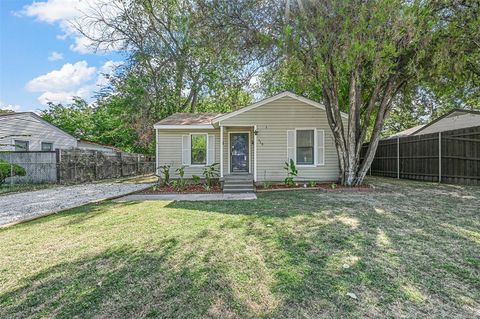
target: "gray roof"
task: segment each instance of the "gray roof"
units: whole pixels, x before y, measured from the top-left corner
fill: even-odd
[[[220,116],[224,113],[175,113],[156,123],[155,125],[206,125],[211,124],[212,120],[219,116]]]
[[[424,127],[425,125],[426,124],[422,124],[402,131],[388,137],[388,138],[392,138],[408,136]]]

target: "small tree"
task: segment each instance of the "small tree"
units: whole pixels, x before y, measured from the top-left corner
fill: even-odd
[[[295,178],[298,174],[298,171],[296,167],[295,163],[293,159],[290,159],[290,161],[286,161],[285,164],[284,169],[287,173],[287,177],[285,178],[284,182],[287,187],[291,187],[295,186],[294,176]]]
[[[6,178],[14,176],[24,176],[26,175],[26,171],[24,168],[17,164],[11,164],[4,160],[0,160],[0,186],[4,184]]]

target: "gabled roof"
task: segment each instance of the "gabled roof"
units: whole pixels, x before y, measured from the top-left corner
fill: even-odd
[[[264,99],[260,101],[245,107],[239,109],[233,112],[231,112],[215,118],[212,123],[214,124],[243,113],[251,110],[263,105],[274,101],[284,97],[289,97],[300,101],[320,109],[325,110],[325,106],[322,104],[301,96],[300,96],[288,91],[285,91],[280,93],[269,98]],[[348,114],[341,112],[342,117],[348,118]]]
[[[411,135],[415,135],[419,133],[434,124],[442,120],[453,117],[460,116],[458,115],[471,114],[480,115],[480,111],[471,110],[459,109],[454,109],[448,113],[443,115],[427,124],[415,131],[410,134]]]
[[[401,137],[417,135],[427,128],[436,123],[442,120],[443,120],[455,117],[460,115],[471,114],[480,115],[480,111],[460,109],[455,109],[434,120],[429,123],[416,126],[397,133],[386,138],[387,139]]]
[[[176,113],[158,122],[154,126],[155,129],[182,129],[186,128],[199,129],[213,129],[215,124],[219,123],[221,121],[249,111],[263,105],[284,97],[289,97],[300,101],[323,110],[325,110],[324,105],[304,97],[300,96],[288,91],[286,91],[278,94],[232,112],[228,113]],[[341,112],[341,117],[348,118],[346,113]]]
[[[29,116],[45,124],[55,130],[64,134],[73,139],[77,140],[75,137],[66,132],[54,125],[45,120],[34,112],[9,112],[7,113],[2,113],[1,112],[0,117],[15,116]],[[25,121],[27,121],[26,118]]]

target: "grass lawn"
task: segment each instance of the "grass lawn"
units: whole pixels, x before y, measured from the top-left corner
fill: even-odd
[[[347,317],[472,318],[480,316],[480,188],[380,179],[371,179],[378,189],[376,193],[323,193],[312,191],[261,193],[257,201],[201,202],[140,202],[124,203],[106,202],[70,210],[31,222],[0,230],[0,318],[27,317],[148,317],[171,318],[332,318]]]

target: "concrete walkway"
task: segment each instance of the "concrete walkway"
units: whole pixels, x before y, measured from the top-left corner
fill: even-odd
[[[253,193],[223,194],[224,193],[210,193],[206,194],[135,194],[115,199],[115,201],[121,202],[132,201],[158,200],[167,201],[212,201],[235,200],[252,200],[257,199],[256,195]]]
[[[76,207],[90,203],[125,195],[151,187],[153,183],[98,183],[55,187],[42,190],[4,195],[0,196],[0,227],[13,224],[51,214],[67,209]]]

